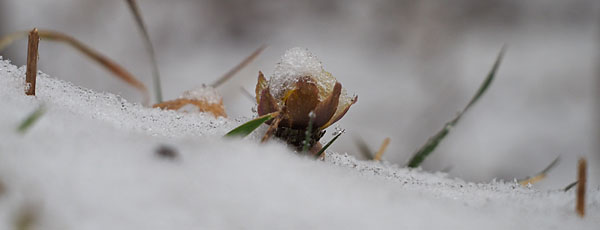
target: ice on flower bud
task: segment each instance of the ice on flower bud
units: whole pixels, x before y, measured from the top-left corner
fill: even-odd
[[[357,101],[357,97],[348,97],[345,90],[335,77],[325,70],[319,60],[305,48],[293,48],[285,52],[268,81],[260,71],[256,88],[257,109],[258,114],[262,115],[277,111],[281,111],[281,120],[278,127],[288,128],[295,130],[306,130],[310,122],[309,113],[315,113],[312,130],[319,132],[342,118],[352,105]]]

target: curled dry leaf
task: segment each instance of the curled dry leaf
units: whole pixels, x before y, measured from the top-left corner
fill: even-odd
[[[227,117],[223,103],[222,97],[220,96],[214,88],[210,86],[203,85],[195,89],[184,92],[180,98],[174,100],[168,101],[153,105],[154,108],[159,108],[169,110],[174,110],[182,112],[203,112],[212,114],[215,117]]]

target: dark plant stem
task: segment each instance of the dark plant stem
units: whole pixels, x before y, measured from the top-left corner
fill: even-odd
[[[35,28],[29,33],[28,46],[27,55],[26,78],[26,82],[27,84],[25,90],[26,95],[31,95],[35,96],[37,69],[38,52],[39,36],[37,28]]]

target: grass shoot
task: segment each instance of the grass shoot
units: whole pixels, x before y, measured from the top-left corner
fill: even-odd
[[[410,160],[409,159],[408,167],[413,168],[420,166],[423,161],[436,149],[439,144],[447,135],[450,131],[459,121],[464,113],[470,109],[473,104],[478,101],[490,86],[495,76],[502,59],[505,52],[505,47],[503,47],[499,53],[495,62],[491,70],[481,85],[476,93],[463,110],[453,119],[445,124],[441,130],[437,132],[434,136],[430,137],[426,143],[415,152]]]
[[[31,128],[34,123],[46,112],[46,109],[44,105],[40,106],[25,118],[20,124],[17,129],[17,132],[24,134],[27,130]]]

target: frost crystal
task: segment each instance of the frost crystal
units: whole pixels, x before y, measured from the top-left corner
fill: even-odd
[[[203,84],[203,85],[194,89],[186,91],[179,97],[185,99],[186,99],[203,101],[210,104],[218,104],[221,102],[222,98],[213,87],[209,86],[207,86]]]

